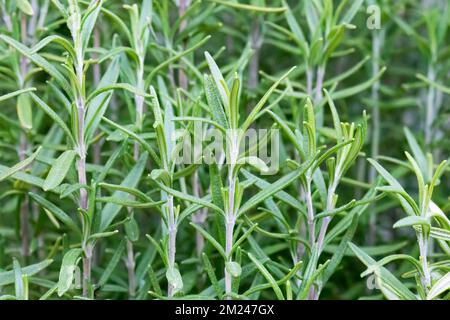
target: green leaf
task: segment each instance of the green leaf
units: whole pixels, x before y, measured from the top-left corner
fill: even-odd
[[[336,140],[337,142],[341,142],[343,138],[343,136],[340,118],[334,103],[328,91],[324,90],[325,95],[327,99],[330,110],[332,114],[333,122],[334,127],[336,135]]]
[[[264,266],[259,260],[250,253],[247,253],[250,259],[255,265],[262,274],[267,281],[268,281],[275,293],[275,294],[279,300],[284,300],[284,297],[282,291],[277,283],[271,274]]]
[[[56,159],[47,176],[44,182],[43,190],[46,191],[53,189],[60,185],[66,176],[72,165],[77,153],[73,150],[69,150],[64,152]]]
[[[32,192],[29,193],[29,194],[31,198],[39,204],[45,209],[46,209],[50,212],[55,216],[68,227],[74,231],[80,234],[81,234],[81,232],[79,228],[75,222],[62,210],[54,204],[39,195]]]
[[[121,186],[131,188],[135,188],[138,184],[147,163],[148,155],[147,153],[143,153],[138,160],[135,165],[128,174],[125,178],[121,184]],[[107,203],[103,209],[100,214],[100,218],[98,231],[101,232],[105,230],[112,222],[121,209],[122,205],[110,203]],[[117,191],[113,193],[113,198],[126,200],[128,197],[128,193],[121,191]]]
[[[338,267],[342,260],[345,255],[349,243],[353,238],[355,233],[358,225],[359,215],[354,212],[353,217],[351,224],[344,235],[340,243],[332,257],[329,263],[324,270],[323,275],[322,282],[325,283],[328,281]]]
[[[300,212],[305,213],[305,208],[303,204],[298,200],[285,191],[280,191],[276,193],[272,196],[282,201],[296,209]],[[241,174],[242,172],[246,178],[250,179],[254,179],[256,181],[255,184],[259,189],[265,189],[270,188],[272,184],[256,176],[245,170],[241,170]]]
[[[90,101],[87,106],[87,110],[85,118],[86,128],[85,140],[86,142],[90,141],[96,130],[101,120],[105,113],[111,99],[112,95],[110,92],[102,92]],[[116,58],[109,64],[108,68],[99,83],[98,88],[110,86],[116,83],[119,75],[119,60],[120,59]]]
[[[312,162],[313,161],[309,160],[301,165],[301,167],[290,173],[286,175],[270,185],[270,187],[265,188],[259,192],[247,201],[244,204],[240,209],[238,215],[240,215],[246,212],[261,202],[282,190],[305,173],[307,169],[311,166]]]
[[[208,35],[205,37],[197,43],[191,46],[184,51],[181,52],[164,61],[164,62],[160,64],[154,68],[153,69],[147,77],[145,81],[145,87],[149,87],[152,82],[154,76],[162,69],[179,60],[197,49],[207,42],[211,37],[212,36]]]
[[[441,228],[433,227],[431,227],[430,234],[430,236],[436,239],[447,241],[449,241],[450,243],[450,230],[446,230]]]
[[[71,132],[65,123],[59,116],[56,112],[51,109],[48,105],[37,96],[33,93],[29,94],[37,104],[38,107],[43,111],[57,124],[61,127],[74,146],[76,145],[76,143]]]
[[[171,185],[171,177],[168,171],[164,169],[154,169],[150,174],[151,179],[162,182],[164,185],[169,186]]]
[[[220,213],[224,215],[224,211],[223,210],[212,203],[201,199],[182,192],[173,189],[168,187],[157,181],[155,181],[162,190],[180,199],[193,203],[198,204],[202,206],[207,207]]]
[[[450,289],[450,272],[447,272],[444,276],[439,279],[433,286],[429,292],[426,299],[430,300],[434,299],[444,292]]]
[[[256,117],[264,106],[269,98],[282,81],[286,79],[290,73],[296,69],[296,67],[293,67],[290,69],[277,80],[269,89],[258,102],[246,119],[242,125],[241,128],[244,132],[247,130],[256,118]]]
[[[237,163],[239,164],[242,163],[247,163],[254,167],[255,169],[259,170],[262,174],[267,172],[270,170],[269,169],[265,162],[261,159],[255,156],[251,156],[249,157],[245,157],[238,159]]]
[[[204,80],[204,87],[205,93],[207,100],[213,119],[223,128],[229,128],[227,117],[221,103],[218,98],[216,92],[217,91],[210,76],[205,75]]]
[[[414,156],[414,158],[417,162],[420,168],[422,174],[424,175],[425,181],[429,181],[430,177],[428,177],[428,166],[426,157],[413,135],[407,127],[404,127],[404,132],[408,142],[408,144]]]
[[[226,269],[232,276],[236,278],[240,276],[242,272],[242,269],[239,263],[233,261],[230,261],[226,262]]]
[[[48,259],[41,262],[21,268],[22,275],[28,276],[29,277],[34,275],[38,273],[50,265],[53,261],[54,260]],[[14,270],[10,270],[12,271],[4,271],[0,272],[0,286],[4,286],[15,282],[15,274]]]
[[[71,43],[66,39],[58,35],[51,35],[46,37],[40,41],[32,48],[31,49],[30,53],[36,53],[43,48],[52,42],[54,42],[58,44],[66,50],[71,56],[74,60],[76,57],[76,53]]]
[[[41,56],[35,53],[31,53],[29,49],[25,46],[19,42],[12,38],[6,35],[1,34],[0,39],[3,40],[20,52],[23,56],[24,55],[33,62],[40,67],[46,72],[55,78],[55,79],[69,95],[72,93],[71,87],[69,83],[63,75],[51,64],[45,59]]]
[[[352,87],[350,87],[336,91],[331,93],[331,98],[335,100],[339,99],[343,99],[352,96],[369,88],[377,81],[379,80],[386,70],[386,67],[383,67],[379,72],[370,79],[365,82],[359,84]]]
[[[229,110],[229,100],[228,98],[229,94],[229,90],[227,86],[226,82],[219,68],[211,55],[207,52],[205,52],[205,57],[207,62],[213,79],[215,83],[215,87],[217,88],[220,97],[225,110]],[[211,90],[210,88],[210,84],[208,82],[208,89]],[[205,82],[205,88],[206,86],[206,80]]]
[[[18,99],[17,100],[17,112],[20,123],[22,128],[26,130],[28,130],[32,129],[33,125],[33,117],[31,105],[29,96],[27,95],[19,95]]]
[[[32,7],[28,0],[16,0],[16,4],[19,9],[24,13],[27,15],[32,16],[34,15],[34,12]]]
[[[89,236],[88,240],[104,238],[112,236],[117,234],[120,232],[117,230],[113,230],[115,231],[111,231],[95,233]]]
[[[109,189],[122,191],[134,196],[139,199],[143,201],[150,202],[154,202],[152,198],[146,195],[146,194],[139,190],[134,188],[130,188],[125,186],[112,184],[106,183],[99,183],[98,186],[100,187]]]
[[[120,125],[102,116],[102,120],[116,128],[140,143],[144,148],[151,156],[158,166],[161,166],[161,161],[152,147],[149,143],[148,143],[142,138],[135,133]]]
[[[340,22],[340,23],[344,23],[347,24],[351,22],[363,3],[365,1],[363,0],[356,0],[352,3],[351,7],[346,10],[346,13],[342,18]]]
[[[214,246],[221,256],[225,259],[227,259],[225,252],[221,245],[214,239],[214,237],[205,230],[196,224],[192,223],[189,224],[202,234],[205,238],[207,240]]]
[[[389,288],[391,293],[395,295],[398,299],[409,300],[417,300],[416,296],[391,273],[384,267],[381,267],[376,269],[378,270],[376,276],[381,279],[384,284]],[[376,265],[376,261],[374,260],[363,251],[357,247],[357,246],[350,242],[348,244],[350,248],[364,265],[368,267]]]
[[[207,255],[203,252],[202,255],[203,263],[206,271],[214,289],[216,291],[216,295],[220,298],[223,294],[223,288],[220,286],[216,276],[214,272],[213,267]]]
[[[162,201],[141,202],[133,200],[125,199],[118,199],[113,196],[109,196],[111,197],[100,197],[96,198],[96,202],[109,203],[132,208],[150,208],[160,206],[160,205],[165,203],[167,201],[160,200]]]
[[[210,186],[213,203],[218,207],[223,210],[224,207],[222,195],[222,191],[223,185],[219,169],[217,163],[213,162],[209,167]]]
[[[27,88],[18,90],[4,95],[0,96],[0,102],[1,102],[5,101],[14,97],[22,94],[23,93],[31,92],[36,90],[36,88],[32,87],[34,88]]]
[[[212,1],[223,5],[238,9],[252,11],[252,12],[273,13],[281,13],[285,11],[287,9],[284,7],[266,7],[247,4],[246,4],[235,2],[220,0],[210,0]]]
[[[139,227],[134,217],[133,217],[124,223],[125,232],[129,240],[133,242],[137,241],[139,238]]]
[[[62,296],[63,294],[69,290],[73,283],[74,273],[77,266],[77,262],[79,258],[82,253],[82,249],[78,248],[70,250],[66,252],[62,260],[62,264],[60,270],[58,284],[58,296]]]
[[[87,8],[86,12],[81,21],[81,38],[83,41],[83,48],[86,48],[89,42],[91,33],[92,33],[94,26],[101,8],[103,0],[98,0],[90,3],[89,7]]]
[[[175,294],[181,290],[182,290],[183,286],[183,281],[180,273],[177,267],[169,267],[166,272],[166,277],[168,282],[173,288],[173,293]]]
[[[22,277],[22,273],[20,265],[18,261],[14,258],[13,262],[13,266],[15,282],[15,295],[19,300],[23,300],[24,298],[24,285]]]
[[[29,166],[35,159],[42,149],[42,147],[39,147],[31,156],[13,166],[14,167],[8,168],[0,173],[0,182],[12,176],[19,171]]]
[[[428,218],[423,217],[419,216],[408,216],[406,217],[401,219],[394,224],[393,228],[397,228],[413,226],[418,225],[422,226],[426,226],[429,229],[431,226],[429,221]]]

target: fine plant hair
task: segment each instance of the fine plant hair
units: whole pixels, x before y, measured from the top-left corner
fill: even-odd
[[[252,300],[387,299],[400,300],[450,300],[449,145],[449,103],[450,1],[317,0],[309,1],[277,0],[123,0],[0,0],[0,300],[57,299],[86,300],[103,299],[158,300],[191,299]]]

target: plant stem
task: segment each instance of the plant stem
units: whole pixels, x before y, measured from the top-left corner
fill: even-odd
[[[226,262],[232,261],[231,252],[232,254],[233,240],[233,235],[236,217],[235,216],[235,201],[236,179],[234,172],[239,150],[238,142],[237,140],[238,138],[236,133],[232,133],[231,139],[230,158],[230,164],[228,168],[228,207],[226,212],[225,231],[225,253],[227,261]],[[227,297],[227,300],[231,300],[232,286],[232,278],[225,265],[224,273],[225,279],[225,293]]]
[[[133,244],[128,238],[127,241],[127,251],[126,266],[128,274],[128,291],[130,298],[134,297],[136,293],[135,258]],[[136,73],[137,87],[140,92],[144,91],[143,79],[144,71],[144,55],[142,51],[142,44],[139,42],[137,50],[139,53],[139,61]],[[144,100],[141,95],[135,94],[134,98],[135,100],[136,121],[135,124],[139,133],[142,129],[143,109]],[[133,157],[136,162],[139,158],[140,154],[139,143],[135,141],[134,146]],[[129,216],[132,216],[133,211],[131,208],[128,210]]]
[[[323,97],[322,91],[323,87],[323,83],[325,74],[325,66],[319,66],[317,69],[316,81],[315,94],[313,101],[315,106],[319,105]],[[323,107],[319,109],[319,111],[317,115],[317,124],[320,129],[323,126],[324,118],[324,111]]]
[[[84,56],[82,47],[81,36],[74,39],[74,45],[76,52],[76,60],[75,67],[76,77],[78,82],[79,92],[77,92],[76,102],[78,122],[78,134],[77,149],[78,153],[77,168],[78,180],[81,185],[87,185],[86,168],[86,146],[84,141],[85,137],[85,115],[84,86]],[[83,249],[84,253],[83,262],[83,296],[87,298],[88,290],[91,280],[91,270],[92,246],[85,243]],[[79,207],[86,212],[88,209],[88,195],[86,187],[82,187],[80,190]]]
[[[319,257],[323,249],[324,240],[328,226],[332,217],[328,216],[323,219],[316,244],[318,252]],[[334,197],[334,193],[336,189],[337,184],[335,179],[334,182],[329,186],[327,195],[326,208],[327,211],[330,211],[334,209],[334,205],[333,203]],[[320,288],[317,288],[313,285],[312,285],[309,292],[308,297],[309,300],[317,300],[320,292]]]
[[[308,226],[309,242],[311,249],[314,244],[315,242],[315,228],[314,211],[312,199],[311,186],[311,180],[308,176],[307,178],[306,187],[306,200],[307,208]]]
[[[128,238],[126,243],[127,247],[127,253],[126,266],[128,274],[128,293],[130,297],[131,298],[135,296],[136,285],[135,272],[135,260],[133,244]]]
[[[28,195],[24,195],[20,208],[20,217],[21,229],[22,251],[22,255],[24,259],[25,263],[27,263],[27,260],[30,255],[29,242],[30,244],[29,227],[29,200]]]
[[[377,159],[379,152],[380,130],[380,121],[379,98],[380,81],[378,80],[372,85],[371,96],[373,105],[372,106],[372,132],[371,155],[372,159]],[[372,62],[372,76],[378,74],[380,68],[379,67],[380,51],[382,39],[378,31],[374,30],[372,40],[372,53],[373,57]],[[372,207],[371,214],[369,220],[369,239],[368,241],[369,245],[374,245],[376,240],[376,214],[373,205]],[[374,184],[377,173],[375,167],[370,166],[369,173],[369,182]]]
[[[324,66],[320,66],[317,70],[316,85],[315,92],[314,103],[317,105],[322,99],[323,95],[322,93],[323,83],[325,72],[325,68]]]
[[[22,247],[22,254],[24,259],[26,263],[30,253],[29,246],[30,239],[29,230],[29,201],[28,196],[29,195],[25,194],[22,201],[20,208],[20,219]],[[29,143],[25,132],[26,128],[22,128],[20,135],[19,153],[18,151],[20,161],[23,161],[26,157],[26,152],[29,146]],[[19,80],[21,88],[25,88],[25,79],[27,75],[29,62],[25,56],[20,57],[20,78]],[[27,30],[27,18],[23,13],[21,16],[21,39],[23,43],[27,43],[28,39]]]
[[[187,90],[188,86],[188,80],[186,75],[183,69],[181,67],[178,71],[178,81],[180,88]],[[180,0],[179,3],[178,11],[178,15],[179,17],[183,16],[188,8],[190,1],[191,0]],[[185,19],[184,18],[179,27],[179,33],[180,33],[186,28],[187,24],[187,20]],[[182,50],[184,50],[186,46],[186,41],[183,41],[182,46]]]
[[[197,212],[192,215],[192,221],[200,226],[204,226],[207,216],[207,210],[203,208]],[[203,251],[205,242],[203,235],[197,230],[196,233],[196,252],[198,257],[200,257]],[[200,186],[199,181],[198,173],[196,170],[192,178],[193,193],[195,197],[201,198]]]
[[[261,31],[260,22],[258,16],[255,16],[252,22],[251,28],[250,43],[251,48],[253,51],[252,60],[251,58],[249,69],[249,89],[253,90],[257,87],[258,83],[259,62],[261,42]]]
[[[431,284],[431,278],[427,260],[428,250],[428,240],[426,236],[422,233],[418,233],[418,240],[420,255],[420,260],[422,267],[423,275],[421,279],[421,282],[425,293],[428,293],[428,290]]]
[[[326,232],[329,224],[331,220],[331,216],[328,216],[323,219],[321,227],[319,233],[317,241],[317,246],[319,254],[320,254],[323,248],[323,244]],[[334,193],[336,189],[336,183],[332,183],[328,189],[326,207],[326,211],[330,211],[334,209],[333,201],[334,197]]]
[[[169,268],[174,268],[175,266],[176,243],[176,235],[177,229],[175,220],[174,209],[173,198],[172,194],[167,196],[168,216],[168,260]],[[174,293],[173,291],[173,287],[169,282],[168,287],[168,296],[172,298]]]
[[[83,264],[83,297],[87,297],[89,293],[89,288],[91,281],[91,265],[93,248],[91,244],[87,243],[84,247],[83,249],[84,253]]]
[[[100,140],[95,143],[93,147],[93,160],[94,164],[102,165],[101,164],[101,151],[103,142],[101,138]],[[96,62],[93,66],[93,80],[95,87],[98,87],[100,80],[101,73],[100,64]],[[94,37],[93,41],[94,45],[94,48],[98,48],[97,49],[101,47],[100,38],[100,31],[98,27],[94,27]],[[98,58],[98,54],[93,52],[93,56],[92,54],[93,59],[97,59]],[[97,129],[97,133],[99,132]]]
[[[432,126],[435,115],[435,105],[434,107],[436,91],[433,86],[429,85],[427,95],[426,111],[425,126],[425,144],[428,148],[432,140],[433,130]],[[430,81],[435,81],[436,74],[432,65],[430,64],[428,68],[427,76]]]

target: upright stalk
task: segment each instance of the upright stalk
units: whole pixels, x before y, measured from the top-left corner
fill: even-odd
[[[329,224],[331,220],[331,216],[326,216],[322,221],[319,233],[316,244],[317,251],[319,252],[317,254],[320,258],[320,255],[323,249],[325,235]],[[326,207],[326,211],[330,211],[334,209],[334,194],[337,185],[335,181],[329,186],[327,193]],[[321,288],[317,288],[313,285],[312,285],[309,292],[308,297],[309,300],[316,300],[318,299]]]
[[[322,224],[319,233],[317,240],[317,247],[319,254],[322,252],[323,248],[324,240],[328,226],[331,220],[331,216],[327,216],[322,220]],[[330,211],[334,209],[334,196],[337,185],[335,181],[337,181],[335,179],[334,181],[329,187],[327,192],[326,211]]]
[[[225,262],[231,262],[232,260],[233,235],[236,219],[235,197],[236,191],[236,185],[237,181],[236,176],[234,172],[237,161],[239,149],[237,133],[232,132],[231,138],[230,151],[230,164],[228,168],[228,203],[226,212],[225,231],[225,253],[227,261]],[[225,292],[228,300],[232,299],[231,298],[232,288],[232,277],[225,266],[224,274],[225,278]]]
[[[257,87],[258,83],[259,67],[260,49],[261,45],[261,29],[260,22],[258,16],[255,16],[252,22],[251,28],[250,41],[250,45],[253,52],[252,58],[250,62],[249,71],[249,89],[253,90]]]
[[[85,86],[84,65],[84,52],[82,42],[82,38],[80,30],[73,33],[73,41],[76,54],[76,61],[74,61],[75,71],[78,89],[76,93],[76,104],[78,124],[78,134],[77,149],[78,157],[76,165],[77,166],[78,182],[83,186],[87,185],[86,166],[86,159],[85,130],[85,101],[84,90]],[[92,249],[91,245],[85,240],[82,245],[83,253],[84,251],[83,262],[83,296],[87,297],[91,280],[91,271]],[[88,195],[86,187],[81,187],[80,190],[79,207],[84,211],[88,211]]]
[[[418,240],[420,255],[420,262],[422,266],[423,274],[421,278],[421,282],[426,295],[428,292],[428,290],[431,284],[431,278],[427,260],[428,252],[428,237],[421,232],[418,232]]]
[[[95,143],[93,147],[93,163],[99,165],[101,165],[101,152],[103,143],[103,139],[101,139]],[[98,86],[100,82],[101,72],[100,64],[96,62],[93,66],[93,80],[95,87],[99,87]],[[93,36],[93,42],[94,48],[98,49],[99,48],[101,47],[100,28],[95,26]],[[98,59],[98,54],[94,53],[92,56],[93,59]],[[97,130],[97,134],[101,131]]]
[[[130,297],[134,297],[136,293],[135,258],[133,244],[128,238],[127,241],[127,251],[126,266],[128,274],[128,292]],[[140,92],[144,92],[144,56],[143,52],[142,43],[138,42],[137,46],[138,46],[137,50],[139,55],[139,62],[137,68],[136,74],[137,84],[136,82],[137,88]],[[141,95],[135,94],[135,104],[136,120],[135,125],[139,133],[142,130],[143,112],[144,99]],[[139,143],[135,141],[134,146],[133,157],[136,162],[139,158],[140,154]],[[129,210],[129,215],[132,216],[133,212],[131,208]]]
[[[168,260],[169,268],[175,268],[176,241],[177,226],[176,225],[174,208],[173,197],[172,195],[167,195],[168,219]],[[173,286],[170,282],[168,285],[168,296],[173,298],[174,290]]]
[[[29,195],[25,194],[22,202],[20,208],[20,224],[21,228],[22,250],[22,254],[25,260],[26,261],[29,256],[30,252],[29,247],[30,238],[29,231],[29,201],[28,196]],[[29,144],[27,136],[25,131],[29,129],[23,127],[20,134],[19,152],[18,152],[20,161],[22,161],[26,158],[26,154]],[[25,79],[27,75],[29,66],[29,61],[25,56],[21,56],[20,61],[20,78],[19,80],[21,88],[25,88]],[[21,16],[21,37],[22,43],[28,43],[27,24],[27,18],[23,13]]]
[[[183,69],[181,67],[178,71],[178,81],[180,88],[185,89],[185,91],[188,87],[188,79]],[[179,3],[178,10],[178,14],[180,18],[184,15],[190,4],[190,0],[180,0]],[[180,33],[186,28],[187,24],[187,20],[185,18],[181,23],[179,27],[179,33]],[[186,46],[186,41],[184,41],[182,45],[182,50],[184,50]]]
[[[314,244],[315,242],[315,227],[314,212],[312,196],[311,187],[311,180],[308,176],[306,179],[306,196],[307,214],[308,226],[309,242],[311,249]]]
[[[324,77],[325,75],[325,66],[319,66],[317,69],[316,86],[315,91],[314,104],[317,105],[319,104],[322,99],[323,95],[322,93]]]
[[[192,222],[197,224],[202,227],[205,223],[207,216],[207,211],[204,207],[192,215]],[[196,252],[198,257],[200,257],[202,253],[204,248],[205,240],[202,234],[196,229]],[[192,178],[193,193],[195,197],[201,198],[201,186],[200,186],[198,173],[196,170]]]
[[[371,155],[371,159],[377,159],[379,152],[380,130],[380,121],[379,98],[380,81],[378,79],[373,85],[371,90],[372,106],[372,132]],[[380,34],[377,30],[374,29],[372,39],[372,53],[373,57],[372,62],[372,77],[379,73],[380,66],[379,63],[382,38]],[[376,240],[376,215],[374,211],[374,206],[372,206],[372,211],[369,220],[369,245],[374,245]],[[374,184],[377,175],[375,167],[370,166],[369,173],[369,182]]]
[[[323,93],[322,93],[325,74],[325,65],[321,65],[317,67],[316,82],[316,84],[314,96],[313,101],[314,101],[314,105],[318,106],[320,103],[323,97]],[[323,126],[324,118],[324,113],[323,106],[322,109],[321,107],[317,116],[317,124],[320,128],[321,127]]]
[[[426,107],[425,130],[425,144],[428,148],[432,141],[433,129],[432,127],[435,116],[435,103],[436,89],[431,85],[429,85],[427,95]],[[427,78],[431,81],[435,81],[436,75],[433,65],[430,63],[429,67],[428,65]]]

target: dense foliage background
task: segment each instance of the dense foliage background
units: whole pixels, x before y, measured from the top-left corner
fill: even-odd
[[[158,299],[175,298],[212,299],[448,299],[450,295],[450,209],[447,159],[449,152],[449,43],[450,3],[446,0],[353,1],[313,0],[296,1],[260,0],[146,0],[140,1],[0,0],[0,299]],[[237,134],[230,134],[231,147],[216,164],[176,164],[177,146],[171,138],[177,128],[192,134],[197,125],[222,131],[253,128],[280,130],[279,171],[265,176],[267,161],[238,152],[245,139]],[[271,138],[270,134],[257,140],[260,145]]]

